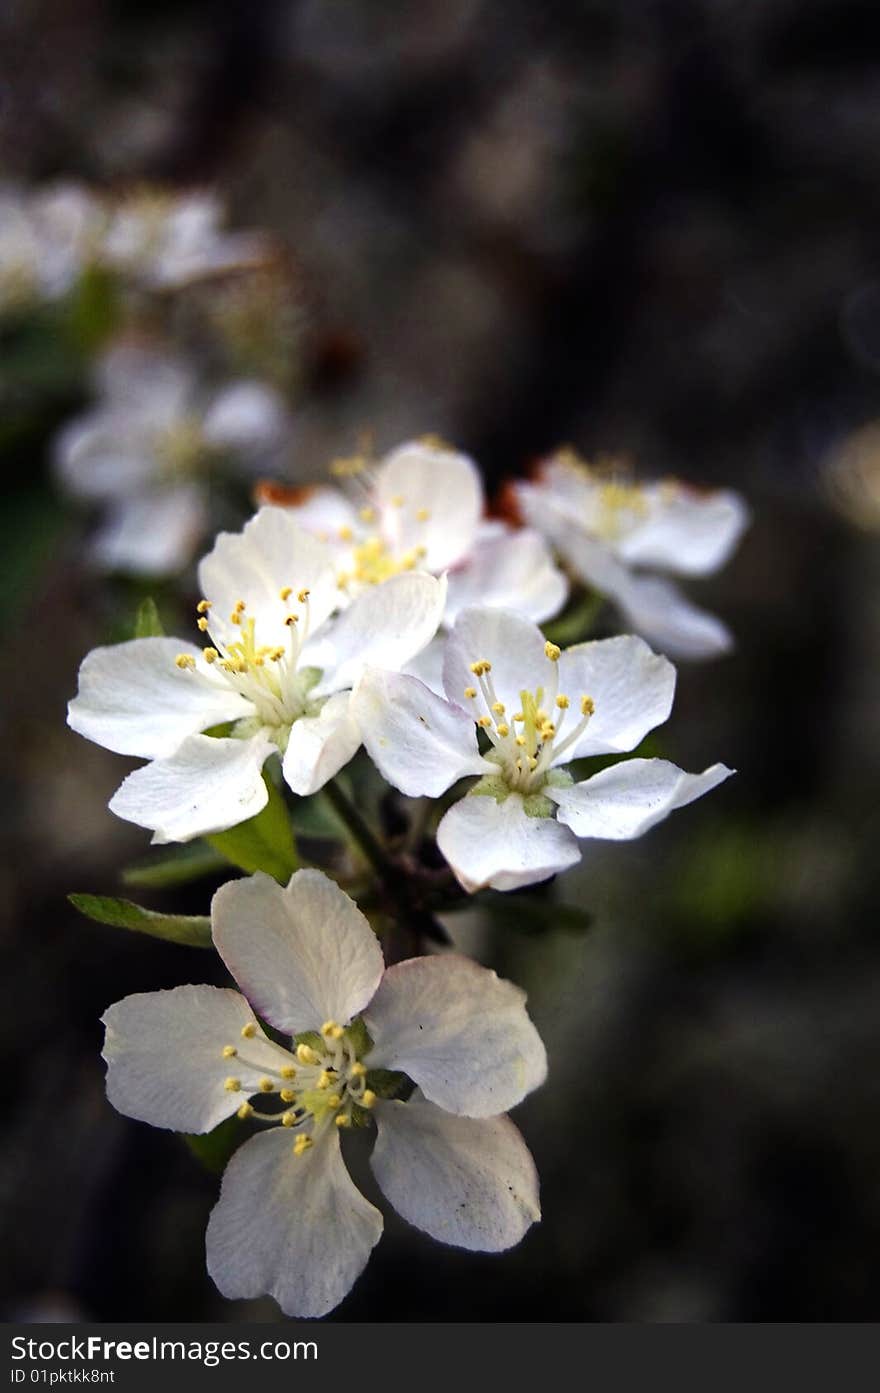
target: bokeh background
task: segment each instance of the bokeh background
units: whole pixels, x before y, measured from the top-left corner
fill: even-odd
[[[880,703],[880,356],[880,46],[880,11],[861,0],[672,0],[641,4],[458,0],[227,0],[223,3],[19,0],[1,15],[0,154],[3,175],[32,185],[72,177],[104,190],[143,180],[219,187],[238,226],[269,228],[286,248],[289,342],[283,377],[292,410],[291,477],[318,476],[368,430],[381,450],[416,432],[438,431],[476,456],[491,488],[558,443],[631,454],[642,471],[741,489],[755,521],[733,563],[693,594],[736,630],[738,651],[719,663],[684,666],[663,750],[689,769],[723,759],[740,773],[713,796],[633,844],[595,844],[555,893],[594,914],[589,932],[463,923],[464,940],[525,987],[551,1055],[552,1082],[517,1113],[542,1172],[544,1218],[515,1253],[488,1259],[441,1248],[389,1215],[385,1238],[337,1320],[869,1321],[880,1314],[880,951],[877,848]],[[2,911],[0,1306],[5,1319],[279,1319],[274,1303],[226,1304],[204,1274],[202,1231],[218,1185],[176,1138],[122,1119],[104,1102],[98,1016],[118,996],[210,976],[208,956],[86,923],[65,903],[68,890],[120,892],[119,869],[145,853],[146,837],[105,811],[126,764],[69,733],[63,718],[82,654],[120,629],[138,587],[100,578],[86,562],[89,518],[60,495],[47,463],[53,430],[88,398],[79,344],[53,350],[33,324],[0,331],[3,604]],[[151,901],[202,911],[211,881]]]

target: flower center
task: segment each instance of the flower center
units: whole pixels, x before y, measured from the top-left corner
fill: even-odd
[[[593,493],[587,505],[589,530],[605,540],[613,541],[618,539],[645,517],[649,506],[643,486],[631,481],[631,472],[627,461],[612,457],[601,456],[591,465],[571,450],[562,450],[557,456],[558,463],[564,468],[579,476],[593,486]]]
[[[288,1128],[297,1132],[292,1151],[298,1157],[311,1147],[316,1133],[333,1124],[340,1129],[349,1127],[375,1106],[376,1094],[366,1086],[367,1070],[359,1056],[371,1046],[359,1021],[344,1027],[332,1020],[324,1023],[319,1032],[308,1032],[309,1042],[292,1040],[290,1050],[260,1035],[255,1021],[241,1027],[241,1043],[223,1045],[221,1054],[237,1072],[229,1075],[222,1085],[227,1092],[249,1094],[267,1102],[278,1100],[278,1110],[262,1111],[246,1100],[237,1110],[237,1117]]]
[[[579,698],[581,718],[573,728],[563,731],[571,706],[571,698],[558,690],[558,661],[561,649],[549,641],[545,645],[545,655],[549,664],[547,686],[540,685],[534,690],[522,689],[519,694],[520,709],[510,715],[497,696],[491,675],[492,664],[484,658],[469,664],[478,684],[466,687],[463,695],[483,714],[475,716],[476,723],[485,733],[492,746],[485,757],[498,765],[508,791],[527,795],[539,792],[547,782],[551,769],[576,742],[584,731],[595,710],[594,702],[587,694]]]
[[[198,420],[194,418],[184,418],[165,430],[156,442],[156,454],[160,476],[167,481],[184,480],[194,478],[205,472],[210,462],[211,452],[206,443]]]
[[[304,588],[295,593],[297,608],[289,607],[294,587],[286,586],[279,591],[279,602],[285,606],[284,625],[287,637],[283,644],[258,644],[255,618],[247,615],[246,601],[238,600],[228,620],[241,637],[231,640],[210,622],[212,603],[205,598],[197,605],[198,629],[210,633],[215,645],[202,649],[205,662],[214,667],[228,684],[253,704],[256,715],[237,723],[233,735],[248,736],[260,728],[267,728],[281,751],[285,750],[291,725],[300,717],[317,715],[324,703],[323,699],[311,697],[311,692],[321,678],[321,669],[307,666],[299,667],[299,660],[310,628],[309,591]],[[194,670],[196,661],[190,654],[181,654],[174,660],[181,670]]]

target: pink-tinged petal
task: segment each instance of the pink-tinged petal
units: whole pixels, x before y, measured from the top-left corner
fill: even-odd
[[[729,778],[734,771],[721,764],[715,764],[700,774],[688,774],[669,762],[658,759],[633,759],[618,763],[585,781],[566,788],[548,789],[547,794],[558,806],[558,818],[579,837],[624,840],[639,837],[674,811],[701,797]]]
[[[580,853],[574,835],[553,817],[531,817],[525,811],[521,796],[513,793],[500,803],[488,795],[471,794],[460,800],[443,816],[437,831],[437,845],[464,889],[471,893],[486,887],[502,890],[510,890],[545,880],[580,861]]]
[[[95,649],[86,658],[80,667],[78,695],[68,705],[68,724],[76,732],[116,753],[152,758],[172,755],[186,737],[214,726],[252,714],[253,706],[216,676],[202,661],[200,650],[175,638],[153,637]],[[196,660],[197,669],[180,669],[174,661],[182,653]]]
[[[216,892],[211,905],[213,941],[236,981],[260,1015],[291,1035],[318,1028],[329,1019],[345,1025],[372,999],[383,972],[383,957],[378,941],[365,916],[339,886],[318,870],[306,869],[295,872],[286,888],[262,873],[227,883]]]
[[[382,517],[382,530],[396,553],[424,548],[419,564],[436,573],[445,570],[470,552],[483,508],[483,492],[479,472],[471,459],[460,453],[417,441],[402,445],[387,456],[376,472],[374,496]]]
[[[559,658],[559,690],[568,696],[571,704],[566,721],[561,724],[555,747],[560,748],[565,740],[567,727],[573,729],[579,717],[581,698],[591,697],[595,709],[583,733],[555,762],[566,763],[584,756],[631,750],[652,730],[668,718],[673,704],[676,679],[675,669],[665,657],[654,653],[642,639],[629,635],[587,642],[566,649]]]
[[[538,1176],[532,1157],[516,1126],[505,1115],[478,1120],[456,1117],[415,1096],[406,1103],[390,1102],[377,1111],[378,1135],[372,1158],[373,1171],[384,1194],[402,1217],[438,1241],[473,1251],[498,1252],[514,1247],[540,1215]]]
[[[314,657],[314,661],[325,669],[323,678],[315,689],[316,696],[353,687],[368,665],[397,671],[431,641],[441,623],[446,599],[446,581],[424,573],[408,573],[396,576],[361,593],[335,621]],[[313,661],[305,651],[302,661]]]
[[[368,1262],[371,1251],[382,1235],[383,1221],[379,1211],[364,1198],[352,1182],[341,1155],[338,1131],[332,1127],[301,1155],[294,1155],[294,1138],[288,1129],[276,1128],[251,1138],[235,1153],[224,1174],[220,1197],[210,1217],[206,1239],[208,1271],[221,1293],[231,1299],[251,1299],[268,1292],[287,1315],[302,1318],[324,1316],[343,1300]]]
[[[361,742],[360,732],[350,713],[350,694],[338,693],[326,701],[318,716],[299,718],[292,727],[283,762],[284,778],[289,787],[300,796],[307,796],[318,791],[348,763],[357,751]]]
[[[106,1085],[109,1100],[122,1114],[158,1127],[190,1133],[206,1133],[233,1114],[250,1094],[256,1093],[264,1068],[278,1068],[279,1053],[256,1023],[251,1005],[236,991],[204,985],[185,985],[171,990],[130,995],[108,1008],[102,1019],[106,1029],[103,1057],[108,1065]],[[253,1025],[257,1033],[245,1044],[240,1033],[245,1025]],[[246,1063],[241,1056],[225,1057],[222,1050],[230,1046],[246,1055]],[[234,1092],[224,1085],[233,1078],[242,1086]]]
[[[438,796],[461,777],[497,772],[497,766],[491,765],[478,752],[475,722],[457,707],[437,696],[416,678],[371,668],[366,671],[352,695],[352,714],[359,727],[366,749],[384,778],[408,796]]]
[[[450,574],[445,623],[450,626],[465,608],[476,606],[508,608],[538,623],[557,614],[564,604],[568,593],[568,583],[564,574],[555,564],[546,542],[534,531],[524,530],[494,536],[489,540],[479,542],[465,562]]]
[[[266,805],[268,795],[261,771],[266,759],[276,747],[260,735],[247,740],[219,739],[195,734],[183,741],[174,754],[133,771],[124,781],[108,805],[111,811],[121,818],[153,831],[153,844],[187,841],[227,829],[255,816]]]
[[[364,1017],[374,1043],[367,1065],[403,1071],[418,1084],[427,1098],[448,1111],[470,1117],[488,1117],[509,1110],[545,1080],[547,1069],[545,1048],[525,1009],[526,995],[520,988],[461,955],[412,958],[388,969]]]
[[[460,614],[447,641],[443,675],[446,694],[450,701],[468,710],[475,709],[465,696],[466,689],[480,686],[470,667],[474,663],[485,661],[491,662],[490,678],[497,697],[511,714],[518,709],[522,689],[533,691],[554,681],[555,673],[545,653],[545,639],[538,627],[525,618],[508,610],[487,608],[470,608]],[[482,705],[478,714],[486,714]]]

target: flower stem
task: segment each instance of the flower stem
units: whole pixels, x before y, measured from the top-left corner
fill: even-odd
[[[357,808],[336,780],[331,780],[323,787],[323,793],[338,817],[345,826],[368,862],[380,878],[384,878],[392,868],[389,858],[378,839]]]

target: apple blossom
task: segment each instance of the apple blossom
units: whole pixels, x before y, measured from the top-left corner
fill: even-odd
[[[293,791],[304,796],[320,789],[356,752],[361,739],[349,712],[350,690],[367,661],[390,669],[405,662],[432,638],[443,612],[445,582],[424,574],[400,575],[379,592],[367,591],[334,620],[339,597],[332,555],[282,510],[264,507],[238,534],[220,533],[212,552],[199,564],[199,579],[205,598],[198,605],[198,627],[211,641],[203,650],[171,638],[144,638],[93,650],[81,665],[78,696],[69,705],[68,722],[75,731],[112,750],[152,761],[127,777],[109,805],[117,815],[154,831],[154,842],[184,841],[235,825],[260,811],[268,797],[261,771],[267,757],[280,754],[284,778]],[[203,733],[230,722],[230,734],[221,737]]]
[[[208,489],[211,473],[222,459],[243,473],[266,467],[282,445],[288,415],[280,397],[270,388],[256,381],[237,381],[212,394],[201,391],[193,369],[184,361],[139,341],[122,341],[106,353],[97,368],[98,404],[66,425],[55,442],[55,466],[62,483],[74,496],[108,506],[108,513],[93,543],[93,557],[102,568],[148,575],[173,573],[189,560],[208,523]]]
[[[16,308],[33,300],[53,300],[67,293],[83,270],[97,255],[103,219],[101,207],[88,191],[78,185],[65,183],[28,191],[11,184],[0,184],[0,309]]]
[[[650,573],[656,570],[691,577],[712,574],[729,559],[748,523],[748,509],[739,495],[729,490],[699,491],[675,480],[640,485],[605,469],[592,469],[569,451],[561,451],[544,462],[533,482],[517,481],[512,488],[519,512],[528,524],[543,534],[582,580],[618,605],[628,625],[663,651],[681,658],[707,658],[727,651],[733,642],[728,629],[719,619],[691,603],[672,580]]]
[[[727,778],[733,772],[718,763],[695,776],[662,759],[631,759],[576,783],[564,766],[582,757],[632,751],[649,731],[667,719],[674,699],[675,668],[635,636],[581,643],[564,651],[546,640],[533,623],[509,611],[474,608],[461,613],[447,642],[443,673],[446,701],[413,676],[366,669],[352,696],[352,710],[368,752],[385,778],[406,795],[438,797],[462,777],[477,776],[478,782],[443,815],[436,843],[466,891],[488,886],[504,891],[544,880],[580,860],[577,838],[629,839],[641,835],[675,809],[688,804]],[[479,751],[477,729],[484,733],[485,753]]]
[[[223,229],[224,207],[217,195],[200,189],[181,193],[160,188],[143,187],[122,198],[111,211],[101,247],[103,263],[153,290],[173,289],[212,275],[262,265],[273,252],[266,235],[254,232],[228,232]]]
[[[211,905],[214,943],[242,992],[198,985],[128,996],[105,1013],[108,1098],[120,1112],[158,1127],[203,1134],[235,1114],[264,1128],[239,1147],[228,1166],[207,1230],[207,1268],[223,1295],[249,1299],[269,1291],[289,1316],[321,1316],[341,1302],[361,1272],[382,1232],[382,1215],[354,1186],[341,1156],[340,1133],[373,1117],[379,1131],[371,1162],[379,1186],[402,1217],[440,1241],[475,1251],[500,1251],[515,1245],[540,1215],[536,1171],[524,1140],[504,1113],[545,1080],[547,1056],[525,1009],[525,994],[495,973],[457,955],[409,959],[385,970],[380,946],[365,917],[341,889],[317,870],[300,870],[284,889],[262,873],[219,889]],[[407,1102],[380,1097],[372,1086],[378,1069],[400,1072],[417,1086]],[[258,1015],[285,1038],[282,1045],[263,1031]]]

